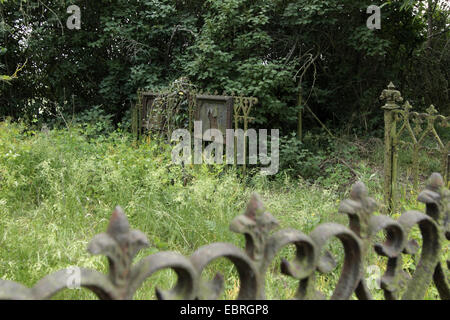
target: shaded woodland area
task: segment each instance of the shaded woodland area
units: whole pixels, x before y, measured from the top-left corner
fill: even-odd
[[[139,88],[160,88],[180,77],[187,77],[201,89],[222,92],[234,92],[257,97],[260,103],[254,114],[258,126],[269,128],[280,128],[284,136],[297,130],[299,111],[307,105],[321,121],[331,128],[343,128],[349,133],[367,133],[382,136],[382,114],[379,94],[391,80],[419,111],[434,103],[440,113],[448,114],[450,107],[449,87],[450,53],[449,3],[437,0],[416,1],[322,0],[188,0],[128,0],[92,1],[28,0],[24,1],[2,0],[0,6],[0,74],[12,76],[17,68],[24,65],[14,80],[0,85],[0,115],[32,121],[36,116],[39,122],[48,122],[62,114],[73,115],[96,107],[111,116],[115,123],[127,120]],[[72,4],[79,5],[82,14],[80,31],[66,29],[67,7]],[[381,6],[381,30],[368,30],[366,8],[372,4]],[[304,128],[320,126],[309,111],[304,113]]]

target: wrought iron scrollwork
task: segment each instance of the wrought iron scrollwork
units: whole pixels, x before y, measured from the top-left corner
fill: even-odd
[[[239,275],[240,285],[238,299],[265,299],[265,281],[270,265],[283,248],[292,245],[297,251],[291,262],[281,258],[280,269],[282,273],[297,280],[299,284],[294,299],[323,299],[324,295],[316,286],[317,273],[329,273],[336,267],[335,259],[326,249],[327,243],[336,237],[342,244],[344,251],[343,264],[340,276],[330,299],[349,299],[355,294],[358,299],[373,299],[364,277],[365,259],[372,252],[387,259],[386,269],[381,279],[381,285],[386,299],[422,299],[430,285],[434,283],[441,298],[450,300],[449,277],[449,261],[442,262],[442,254],[445,243],[450,239],[449,215],[450,209],[450,191],[445,188],[442,177],[435,173],[431,177],[428,185],[417,199],[426,205],[426,212],[413,211],[404,212],[397,221],[385,215],[376,215],[377,204],[368,194],[367,188],[360,181],[354,185],[349,198],[342,202],[338,212],[349,216],[349,227],[335,223],[326,223],[319,225],[308,235],[294,229],[275,230],[279,225],[276,219],[266,211],[258,195],[253,195],[244,214],[236,217],[231,223],[230,230],[245,235],[246,243],[244,250],[228,243],[215,243],[201,247],[189,257],[173,252],[159,252],[146,257],[133,265],[133,259],[139,251],[149,245],[146,235],[137,230],[131,230],[127,218],[119,206],[113,212],[106,232],[95,236],[89,244],[88,251],[95,255],[100,254],[107,257],[109,265],[108,276],[94,270],[80,268],[80,286],[89,289],[101,299],[131,299],[146,279],[159,270],[170,268],[178,275],[177,284],[169,291],[156,290],[157,299],[218,299],[224,291],[224,278],[218,273],[213,280],[203,280],[201,274],[208,265],[219,258],[229,259],[235,266]],[[34,287],[28,288],[14,281],[0,280],[0,299],[48,299],[69,286],[70,274],[64,269],[42,278]],[[412,276],[403,269],[402,259],[404,255],[416,254],[420,250],[419,261]],[[422,240],[421,246],[417,241],[408,238],[412,228],[417,225],[420,229]],[[381,232],[385,232],[385,240],[381,244],[377,236]]]

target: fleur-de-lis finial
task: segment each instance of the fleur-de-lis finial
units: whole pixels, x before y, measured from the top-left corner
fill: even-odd
[[[255,261],[260,263],[263,258],[265,245],[270,232],[278,226],[278,222],[270,213],[266,212],[263,204],[257,194],[253,194],[248,204],[244,215],[237,216],[231,223],[230,228],[233,232],[244,234],[246,235],[246,253]]]
[[[117,287],[125,286],[128,282],[133,259],[139,250],[149,245],[147,237],[140,230],[131,230],[126,216],[121,207],[117,206],[113,212],[108,225],[107,232],[96,235],[89,244],[88,250],[91,254],[96,255],[102,254],[108,257],[110,268],[110,279]]]
[[[407,112],[409,112],[412,108],[411,103],[410,105],[409,101],[406,101],[403,107],[403,109]]]
[[[402,103],[403,101],[400,91],[396,90],[394,84],[390,82],[387,89],[383,90],[382,93],[380,97],[381,100],[386,100],[386,104],[381,108],[385,109],[397,109],[400,107],[396,104],[398,103]]]
[[[427,113],[430,115],[434,115],[438,114],[438,112],[433,104],[431,104],[429,108],[426,109]]]
[[[444,208],[438,208],[442,205],[445,206],[445,201],[441,201],[446,197],[445,190],[444,192],[443,188],[445,184],[442,176],[438,173],[433,173],[430,177],[427,185],[425,189],[419,194],[418,199],[421,202],[426,204],[427,208],[426,213],[434,219],[440,224],[444,224],[448,219],[448,211]],[[443,219],[444,221],[439,221]]]
[[[350,225],[350,229],[356,233],[362,238],[366,238],[369,234],[369,220],[373,213],[377,208],[377,204],[375,200],[368,196],[368,191],[366,186],[361,182],[356,182],[353,186],[350,194],[350,198],[345,200],[340,203],[339,213],[343,213],[349,215]]]
[[[126,240],[126,236],[129,231],[129,224],[127,219],[121,207],[116,207],[112,214],[110,218],[108,227],[107,232],[110,236],[116,239],[119,244],[123,244]]]

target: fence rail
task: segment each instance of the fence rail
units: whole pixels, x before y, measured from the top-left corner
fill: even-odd
[[[450,261],[441,260],[450,236],[449,214],[450,210],[450,191],[445,187],[441,174],[434,173],[430,178],[429,185],[420,193],[418,200],[426,205],[426,212],[406,211],[397,221],[386,215],[373,215],[378,205],[369,195],[365,185],[360,182],[353,185],[350,197],[341,203],[338,212],[349,217],[349,227],[335,223],[320,224],[308,235],[295,229],[285,229],[274,232],[278,225],[277,220],[265,210],[257,195],[252,197],[244,214],[236,217],[230,224],[231,231],[245,235],[246,244],[244,250],[229,243],[215,243],[201,247],[189,257],[173,252],[160,252],[146,257],[132,265],[133,259],[140,250],[149,245],[146,235],[137,230],[131,230],[127,219],[121,208],[117,207],[112,214],[107,231],[94,237],[87,247],[90,254],[107,256],[109,264],[109,273],[105,275],[95,270],[80,268],[79,285],[92,291],[101,299],[131,299],[146,279],[159,270],[170,268],[178,274],[177,284],[169,291],[156,290],[157,299],[217,299],[224,290],[224,278],[219,274],[211,281],[204,281],[200,275],[209,264],[219,258],[227,258],[234,264],[239,274],[240,288],[238,299],[265,299],[265,280],[269,266],[280,250],[289,245],[296,246],[296,257],[291,261],[281,259],[281,272],[298,280],[298,288],[295,295],[295,299],[323,299],[324,295],[316,288],[317,273],[330,273],[336,266],[335,258],[325,249],[328,242],[337,237],[344,247],[344,258],[340,278],[334,289],[331,299],[349,299],[355,294],[358,299],[372,299],[372,293],[364,278],[367,256],[374,253],[387,259],[387,266],[380,283],[386,299],[422,299],[429,286],[434,284],[442,299],[450,300],[449,273]],[[12,281],[0,280],[0,299],[48,299],[71,285],[71,275],[64,269],[48,275],[31,288]],[[402,255],[413,255],[420,251],[419,261],[411,277],[403,268]],[[422,245],[409,237],[411,229],[416,225],[420,228]],[[385,241],[380,244],[377,236],[384,232],[386,236]]]

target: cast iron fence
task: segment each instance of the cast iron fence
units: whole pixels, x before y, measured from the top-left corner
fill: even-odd
[[[439,115],[433,104],[424,113],[420,113],[412,111],[412,107],[408,101],[402,105],[403,99],[400,93],[391,82],[387,89],[383,90],[380,98],[387,101],[383,107],[385,127],[384,180],[385,204],[388,212],[395,212],[398,195],[398,152],[401,147],[406,148],[411,148],[412,152],[412,159],[411,172],[414,190],[418,190],[419,172],[419,152],[423,149],[429,151],[438,153],[441,162],[440,171],[443,176],[445,185],[448,186],[450,167],[449,163],[450,155],[450,140],[446,141],[443,137],[439,136],[437,128],[450,128],[450,116]]]
[[[178,275],[177,284],[169,291],[156,290],[157,299],[218,299],[224,288],[224,279],[219,273],[211,282],[201,279],[202,270],[218,258],[227,258],[234,264],[239,274],[240,284],[238,299],[265,299],[265,279],[270,264],[285,246],[293,245],[297,248],[294,260],[281,259],[281,272],[298,280],[298,288],[295,295],[295,299],[323,299],[324,295],[316,288],[317,273],[330,273],[336,266],[335,258],[326,250],[326,245],[334,238],[338,238],[344,247],[343,267],[331,299],[349,299],[355,294],[358,299],[372,299],[372,294],[364,275],[368,256],[374,253],[387,259],[386,269],[381,279],[381,286],[386,299],[422,299],[433,282],[441,299],[450,299],[449,276],[450,261],[443,254],[448,251],[448,241],[450,237],[450,192],[445,186],[441,175],[434,172],[427,187],[420,193],[418,200],[426,205],[426,212],[407,211],[396,220],[384,215],[373,215],[378,205],[369,195],[365,185],[360,182],[354,184],[349,198],[342,202],[338,212],[349,217],[349,227],[336,223],[319,224],[309,235],[295,229],[285,229],[273,232],[278,225],[277,220],[265,210],[257,195],[252,197],[244,214],[236,217],[231,223],[230,230],[245,235],[246,244],[243,250],[229,243],[215,243],[201,247],[189,257],[173,252],[159,252],[146,257],[133,265],[133,259],[140,250],[148,245],[148,240],[141,231],[131,230],[127,219],[121,208],[117,207],[113,213],[106,232],[95,236],[89,244],[88,251],[95,255],[106,255],[109,263],[109,273],[105,275],[95,270],[80,268],[79,285],[92,291],[101,299],[131,299],[146,279],[159,270],[170,268]],[[0,299],[48,299],[73,284],[71,272],[66,269],[48,275],[31,288],[9,280],[0,280]],[[412,276],[403,269],[402,256],[419,254],[419,261]],[[419,226],[422,241],[418,242],[409,237],[414,226]],[[385,234],[385,240],[379,241],[380,232]]]

